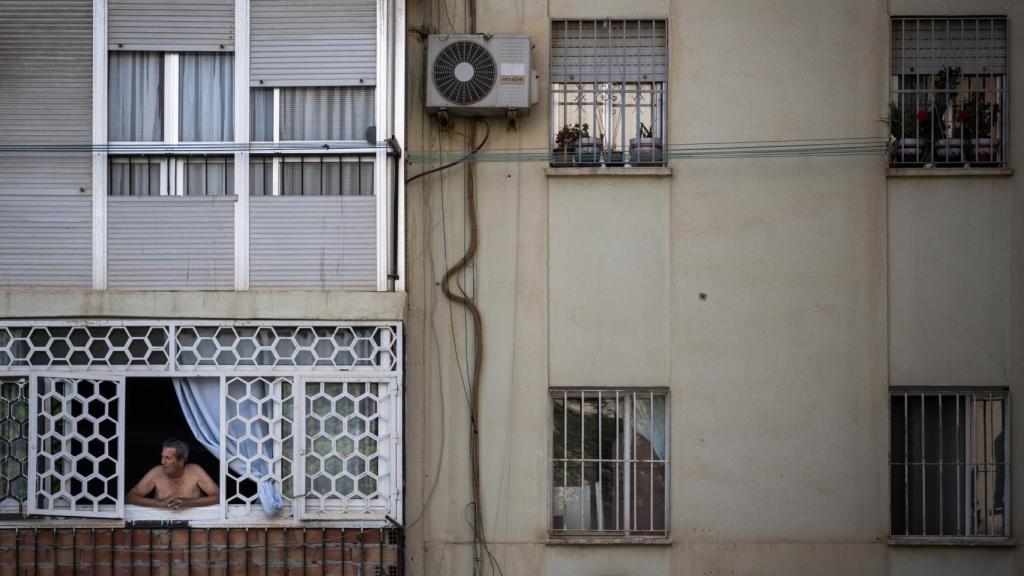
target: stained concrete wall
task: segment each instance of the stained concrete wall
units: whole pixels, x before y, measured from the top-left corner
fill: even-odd
[[[1014,548],[908,548],[888,545],[888,390],[890,385],[1002,383],[1019,390],[1023,341],[1024,217],[1018,177],[898,178],[887,176],[886,160],[878,156],[672,160],[670,176],[554,176],[541,162],[478,163],[480,252],[461,282],[483,310],[485,339],[481,398],[482,506],[491,550],[506,574],[572,575],[727,574],[1016,574],[1024,572],[1024,556]],[[982,3],[890,0],[641,0],[634,2],[558,0],[477,1],[479,32],[531,35],[543,99],[515,133],[493,119],[489,149],[543,149],[550,140],[546,78],[550,18],[667,18],[670,32],[669,142],[680,143],[885,135],[889,14],[1008,14],[1013,46],[1020,42],[1014,23],[1024,8],[1009,0]],[[463,166],[459,166],[409,186],[409,237],[407,554],[410,574],[470,574],[468,424],[465,388],[472,342],[465,313],[442,297],[438,282],[468,244]],[[563,385],[667,386],[671,391],[671,543],[663,545],[567,545],[548,542],[548,388]],[[408,55],[408,150],[455,153],[464,149],[467,124],[459,120],[456,132],[443,132],[422,112],[425,44],[410,36]],[[408,25],[445,32],[465,30],[464,3],[409,1]],[[1013,457],[1020,459],[1024,440],[1014,432]],[[1024,78],[1019,58],[1013,58],[1012,78]],[[1019,114],[1014,116],[1014,134],[1023,133]],[[1017,393],[1013,412],[1024,410]]]

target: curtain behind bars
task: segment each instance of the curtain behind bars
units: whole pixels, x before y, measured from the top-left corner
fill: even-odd
[[[267,516],[274,516],[282,508],[282,495],[279,487],[275,487],[271,476],[269,460],[259,457],[259,451],[264,442],[254,443],[251,449],[248,444],[230,440],[246,436],[245,423],[233,417],[241,415],[252,427],[252,435],[264,438],[270,438],[269,427],[263,419],[253,419],[259,409],[252,403],[246,403],[242,414],[228,413],[226,419],[233,422],[226,434],[228,440],[226,448],[231,470],[242,477],[250,475],[243,462],[232,457],[240,454],[251,462],[251,474],[260,480],[258,491],[260,502]],[[219,458],[221,452],[220,439],[220,401],[221,389],[219,377],[193,377],[189,378],[173,378],[174,385],[182,410],[191,430],[198,441],[214,455]],[[267,420],[272,419],[273,414],[263,413]],[[271,405],[264,402],[263,407],[270,411]],[[271,393],[263,386],[262,395]],[[227,486],[220,486],[220,490],[226,490]],[[230,412],[232,403],[228,403]],[[275,446],[279,451],[281,446]]]
[[[108,140],[112,142],[154,142],[163,140],[163,113],[163,55],[159,53],[129,52],[111,52],[109,56],[108,87]]]
[[[196,54],[181,54],[179,67],[180,97],[179,140],[183,142],[192,142],[233,141],[233,77],[234,61],[233,54],[228,53]]]

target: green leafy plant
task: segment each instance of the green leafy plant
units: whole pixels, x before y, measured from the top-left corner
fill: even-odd
[[[642,138],[652,138],[652,133],[651,128],[647,126],[641,121],[639,132],[639,136]]]

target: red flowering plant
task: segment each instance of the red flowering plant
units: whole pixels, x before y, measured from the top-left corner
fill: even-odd
[[[984,92],[974,92],[970,96],[957,111],[956,118],[965,139],[992,138],[992,130],[999,120],[1000,110],[999,106],[986,98]]]
[[[581,125],[577,123],[573,125],[566,124],[558,132],[555,139],[557,147],[566,149],[574,147],[577,141],[581,138],[589,137],[589,124],[585,123]]]
[[[889,113],[882,121],[890,127],[890,135],[893,141],[912,138],[927,139],[930,135],[930,123],[932,116],[931,110],[909,108],[905,110],[901,109],[896,103],[890,102]]]

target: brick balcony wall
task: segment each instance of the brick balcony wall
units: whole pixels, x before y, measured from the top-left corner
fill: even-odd
[[[0,530],[0,576],[17,575],[69,575],[88,574],[125,576],[188,575],[253,575],[280,576],[298,574],[309,576],[333,575],[348,576],[400,576],[402,572],[401,534],[398,530],[337,528],[126,528],[122,529],[21,528]]]

